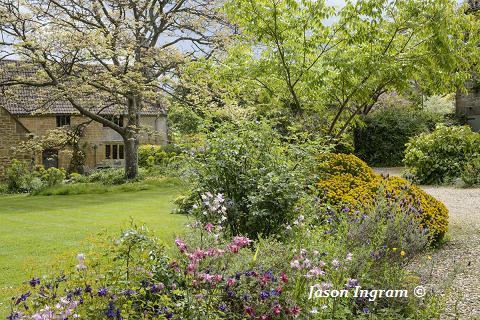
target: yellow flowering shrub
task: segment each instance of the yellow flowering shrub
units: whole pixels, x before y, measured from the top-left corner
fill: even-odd
[[[385,178],[377,174],[364,162],[353,155],[337,154],[332,154],[321,157],[320,161],[321,179],[317,184],[321,199],[339,210],[343,205],[352,210],[363,210],[372,206],[379,194],[384,193],[386,200],[398,201],[398,205],[406,208],[410,208],[419,215],[423,226],[428,227],[432,240],[438,240],[448,231],[448,210],[445,205],[436,199],[408,181],[398,177]]]
[[[391,177],[389,178],[385,178],[383,184],[385,193],[387,197],[405,199],[402,205],[407,207],[410,206],[416,210],[421,217],[422,223],[425,226],[429,228],[431,236],[436,239],[440,239],[448,231],[448,210],[445,205],[412,183],[402,178],[396,177]]]
[[[379,177],[375,177],[368,181],[363,180],[360,178],[349,173],[342,173],[344,174],[330,175],[325,179],[321,180],[317,185],[324,200],[335,206],[343,206],[343,205],[359,209],[372,204],[379,185]]]
[[[363,161],[354,155],[352,154],[333,154],[325,154],[320,158],[319,169],[325,178],[345,174],[349,174],[354,177],[359,178],[364,181],[371,181],[376,179],[376,175],[372,169]]]

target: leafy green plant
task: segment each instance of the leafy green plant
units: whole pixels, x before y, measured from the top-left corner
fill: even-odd
[[[467,188],[468,187],[476,186],[480,185],[480,157],[475,157],[471,159],[470,159],[465,165],[461,173],[460,177]]]
[[[406,148],[404,162],[411,172],[420,183],[428,184],[447,183],[460,176],[462,171],[470,159],[476,157],[480,152],[480,134],[473,132],[469,126],[452,126],[438,125],[436,129],[431,133],[425,133],[411,139]]]
[[[156,145],[139,145],[138,156],[139,166],[148,168],[152,168],[155,165],[165,165],[169,162],[175,157],[176,157],[179,152],[175,147],[167,147]]]
[[[405,146],[409,139],[421,133],[428,132],[434,129],[436,122],[441,121],[441,116],[432,112],[425,111],[412,108],[401,108],[400,107],[382,109],[371,113],[364,119],[364,124],[355,129],[354,134],[355,154],[371,165],[380,166],[394,166],[401,165],[404,156]]]
[[[280,141],[278,135],[266,124],[244,123],[238,127],[228,124],[208,135],[205,152],[197,154],[193,164],[196,180],[193,190],[181,202],[186,205],[180,208],[181,212],[190,213],[206,218],[202,213],[205,206],[205,200],[214,196],[220,197],[225,210],[226,227],[234,235],[243,234],[255,238],[260,234],[265,235],[273,234],[294,218],[293,209],[302,192],[303,187],[299,177],[298,165],[289,158],[287,147]]]

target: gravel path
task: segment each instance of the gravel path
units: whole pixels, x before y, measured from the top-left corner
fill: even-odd
[[[420,274],[423,283],[432,291],[443,294],[446,298],[446,309],[441,319],[480,319],[480,189],[465,189],[450,187],[444,187],[422,186],[422,189],[444,203],[449,208],[449,231],[446,237],[447,242],[439,248],[427,254],[414,264],[413,269]],[[404,168],[375,168],[376,172],[399,177]],[[431,256],[431,260],[426,259]]]
[[[423,280],[433,289],[447,294],[447,306],[443,319],[480,319],[480,209],[480,189],[461,189],[450,187],[440,187],[422,186],[424,190],[442,202],[448,207],[450,216],[449,231],[447,235],[447,242],[440,248],[431,253],[432,258],[431,265],[421,272]]]

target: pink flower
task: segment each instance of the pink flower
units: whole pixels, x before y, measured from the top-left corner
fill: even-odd
[[[232,241],[233,244],[241,248],[242,248],[248,245],[253,241],[249,239],[250,238],[240,236],[236,236]]]
[[[231,243],[227,245],[227,248],[233,253],[238,253],[240,249],[240,247],[232,243]]]
[[[197,266],[197,264],[195,263],[190,263],[187,267],[187,271],[188,273],[192,273],[196,270]]]
[[[196,262],[201,260],[207,255],[204,251],[200,249],[196,249],[193,253],[188,255],[189,260],[193,261],[191,262]]]
[[[214,278],[215,277],[209,274],[203,274],[200,276],[204,279],[203,280],[209,283],[213,282]]]
[[[278,305],[275,305],[272,309],[273,313],[277,316],[280,315],[281,311],[282,311],[282,307],[281,306],[277,304]]]
[[[282,282],[287,283],[288,283],[288,278],[286,274],[282,272],[281,274],[281,278]]]
[[[236,282],[237,281],[233,278],[229,278],[227,281],[227,286],[233,286]]]
[[[214,226],[213,224],[209,223],[205,226],[205,230],[208,230],[206,231],[211,232],[213,230]]]
[[[180,239],[178,237],[175,241],[175,243],[180,251],[182,253],[186,252],[187,248],[186,244]]]
[[[290,310],[293,316],[294,314],[295,318],[297,316],[300,314],[301,310],[298,306],[295,306],[290,309]]]

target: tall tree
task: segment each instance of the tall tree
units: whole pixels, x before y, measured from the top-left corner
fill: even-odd
[[[222,39],[220,26],[222,21],[219,11],[220,1],[202,0],[0,0],[0,29],[3,58],[12,56],[34,66],[35,72],[28,76],[16,77],[4,82],[4,86],[21,85],[47,87],[51,99],[66,99],[83,115],[116,131],[122,136],[125,146],[125,173],[128,178],[135,178],[138,172],[137,155],[142,110],[159,101],[163,93],[169,93],[168,84],[172,79],[175,69],[183,63],[201,55],[205,56]],[[114,105],[117,113],[125,114],[126,124],[123,128],[100,112]]]
[[[239,32],[236,56],[240,51],[244,60],[243,76],[255,84],[269,97],[270,107],[287,109],[293,117],[302,117],[306,112],[317,117],[320,126],[316,129],[334,138],[339,138],[358,116],[368,114],[380,96],[387,91],[400,92],[418,82],[424,91],[431,93],[453,93],[456,86],[462,86],[480,56],[478,45],[479,23],[453,0],[368,0],[346,1],[345,5],[338,9],[328,6],[324,0],[229,0],[227,7],[228,14],[238,28]]]

